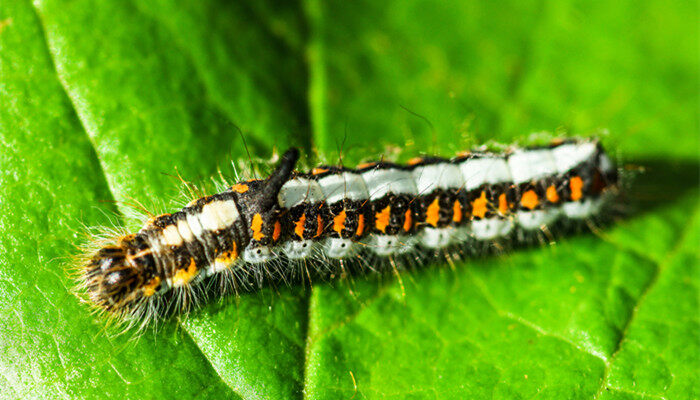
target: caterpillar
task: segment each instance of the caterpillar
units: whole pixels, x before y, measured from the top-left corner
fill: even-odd
[[[435,257],[467,257],[475,244],[540,232],[558,221],[581,221],[601,213],[614,196],[618,182],[617,169],[597,139],[558,139],[545,146],[514,148],[492,153],[483,148],[461,153],[452,158],[422,157],[412,159],[404,165],[381,161],[357,165],[355,169],[324,164],[306,173],[294,171],[300,152],[293,148],[284,153],[270,177],[235,183],[222,192],[194,200],[179,211],[151,218],[137,233],[122,235],[86,256],[79,273],[79,287],[97,309],[126,320],[146,322],[164,315],[186,312],[193,303],[207,297],[257,288],[265,280],[287,279],[310,269],[333,274],[352,268],[373,268],[388,262],[395,266],[397,260],[422,264]]]

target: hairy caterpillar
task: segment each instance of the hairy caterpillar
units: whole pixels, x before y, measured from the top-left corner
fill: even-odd
[[[468,255],[467,249],[475,244],[542,231],[559,220],[580,221],[598,214],[610,200],[618,183],[617,169],[596,139],[555,140],[549,146],[513,148],[499,154],[481,150],[462,153],[454,158],[420,157],[401,165],[382,161],[359,165],[354,169],[336,166],[320,166],[305,174],[293,171],[300,153],[295,149],[288,149],[269,178],[236,183],[223,192],[195,200],[179,211],[151,218],[138,233],[118,237],[113,242],[86,256],[86,261],[81,268],[79,282],[92,304],[112,315],[144,324],[160,316],[186,311],[195,300],[259,286],[263,280],[286,279],[310,270],[335,274],[348,268],[371,268],[389,262],[395,268],[397,260],[420,264],[432,257],[458,257]]]

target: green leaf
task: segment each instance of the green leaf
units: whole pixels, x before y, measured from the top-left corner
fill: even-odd
[[[695,5],[652,0],[601,5],[570,2],[320,2],[210,2],[159,0],[146,2],[19,0],[0,5],[0,204],[5,206],[0,218],[0,384],[2,398],[476,398],[698,398],[700,355],[698,309],[700,217],[698,202],[698,13]],[[81,240],[82,225],[134,224],[118,215],[133,213],[128,203],[139,201],[150,209],[172,208],[180,187],[175,173],[194,181],[207,179],[233,159],[246,158],[242,136],[253,156],[266,157],[293,144],[335,163],[341,150],[345,164],[401,147],[400,160],[422,151],[445,154],[490,140],[507,142],[537,131],[563,128],[580,135],[610,129],[604,141],[624,163],[646,167],[624,191],[625,217],[600,232],[557,239],[557,245],[526,249],[403,273],[400,280],[390,274],[314,283],[314,287],[270,288],[218,303],[136,340],[112,335],[70,291],[73,282],[65,269]]]

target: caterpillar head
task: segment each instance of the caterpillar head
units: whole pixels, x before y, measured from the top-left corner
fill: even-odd
[[[128,235],[120,238],[115,244],[102,247],[91,256],[84,265],[80,281],[83,289],[88,295],[90,302],[102,310],[124,315],[133,314],[140,304],[156,293],[161,286],[161,279],[156,276],[155,262],[143,235]]]
[[[136,266],[129,262],[127,249],[123,246],[116,245],[102,248],[90,259],[85,268],[83,279],[83,284],[92,303],[108,311],[120,310],[125,305],[135,300],[137,291],[143,284],[142,276]]]

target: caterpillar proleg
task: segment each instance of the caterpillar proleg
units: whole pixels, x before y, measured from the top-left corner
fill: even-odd
[[[255,290],[263,281],[302,276],[301,270],[311,268],[317,273],[329,272],[336,275],[346,268],[369,268],[400,259],[416,264],[449,253],[469,257],[468,246],[543,230],[561,220],[580,221],[596,215],[610,202],[618,184],[617,170],[597,139],[566,139],[540,147],[512,148],[496,154],[482,149],[462,153],[454,158],[420,157],[403,164],[381,161],[359,165],[355,168],[322,165],[305,174],[294,170],[300,152],[291,148],[282,156],[275,170],[266,178],[236,183],[219,193],[197,199],[178,211],[150,219],[137,233],[121,236],[89,255],[81,268],[80,285],[91,302],[100,309],[124,319],[143,322],[164,315],[187,311],[193,300],[243,290]]]

